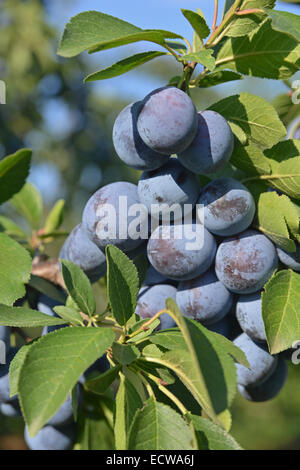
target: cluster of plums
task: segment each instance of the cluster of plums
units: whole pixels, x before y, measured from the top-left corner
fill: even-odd
[[[83,212],[82,223],[73,230],[61,250],[60,257],[68,259],[78,264],[93,282],[105,274],[106,266],[104,251],[107,244],[112,244],[121,249],[132,259],[140,253],[146,253],[150,264],[144,284],[139,293],[136,313],[143,318],[151,317],[165,306],[166,298],[173,298],[184,315],[201,323],[211,330],[230,338],[245,352],[252,369],[237,365],[237,377],[240,393],[250,401],[265,401],[275,396],[283,386],[287,375],[287,365],[281,356],[271,356],[268,352],[266,337],[261,311],[261,290],[277,268],[279,260],[288,267],[300,271],[300,246],[294,254],[279,249],[263,234],[251,227],[256,209],[253,197],[245,186],[233,178],[220,178],[211,180],[206,186],[201,187],[197,174],[209,176],[224,167],[231,157],[234,145],[234,137],[226,120],[218,113],[211,111],[197,112],[193,103],[187,94],[176,88],[168,87],[153,91],[141,101],[127,106],[117,117],[113,129],[113,140],[116,151],[121,160],[132,168],[143,171],[137,186],[126,182],[117,182],[101,188],[89,200]],[[176,235],[180,223],[172,221],[166,226],[161,221],[146,241],[141,238],[118,237],[121,229],[117,222],[116,236],[112,237],[101,210],[107,203],[113,205],[118,216],[118,201],[120,196],[127,196],[128,205],[142,203],[150,214],[152,205],[189,205],[194,209],[198,203],[204,206],[199,216],[204,232],[204,243],[194,244],[193,249],[187,249],[188,237]],[[174,326],[172,319],[166,314],[161,317],[160,329]],[[192,232],[196,223],[194,213],[190,228]],[[134,216],[128,216],[127,225],[132,222]]]

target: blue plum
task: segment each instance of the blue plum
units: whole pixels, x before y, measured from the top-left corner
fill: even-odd
[[[155,90],[146,96],[142,102],[142,106],[139,112],[137,123],[137,129],[142,139],[146,145],[155,151],[166,155],[178,153],[183,151],[192,143],[197,131],[197,112],[191,99],[187,94],[175,87],[165,87]]]
[[[64,427],[68,425],[73,422],[74,415],[73,414],[72,402],[71,395],[69,395],[67,399],[61,406],[57,411],[53,417],[49,420],[47,424],[52,426],[59,427]]]
[[[94,243],[90,239],[86,233],[82,228],[81,224],[78,224],[71,232],[65,241],[59,254],[59,258],[71,261],[82,269],[91,281],[91,282],[95,282],[105,275],[107,266],[106,263],[106,258],[104,252]]]
[[[243,333],[234,340],[234,344],[244,352],[250,366],[250,370],[242,365],[236,363],[237,373],[237,383],[245,387],[257,385],[269,378],[275,370],[278,362],[278,358],[271,355],[255,343],[244,333]]]
[[[253,341],[258,342],[266,342],[266,336],[262,314],[261,292],[251,294],[247,295],[243,295],[239,297],[236,308],[236,316],[239,323],[242,329]]]
[[[190,205],[190,211],[186,206],[186,213],[191,212],[198,198],[200,190],[200,186],[198,178],[192,173],[185,169],[176,158],[170,158],[167,163],[157,170],[144,172],[141,176],[138,185],[138,193],[141,203],[145,205],[149,213],[158,219],[161,214],[154,213],[155,205],[161,206],[162,214],[169,215],[169,210],[173,204],[179,204],[181,209],[179,216],[182,216],[184,205]],[[179,218],[176,215],[172,218]],[[166,204],[166,209],[162,206]]]
[[[149,286],[145,286],[140,289],[137,301],[137,306],[135,312],[139,316],[144,319],[148,318],[152,318],[155,314],[166,307],[166,299],[171,298],[176,299],[176,289],[174,286],[165,284],[158,284],[160,285]],[[162,330],[176,326],[172,318],[168,314],[164,314],[160,316],[160,324],[157,328],[158,330]]]
[[[160,167],[168,160],[169,156],[154,151],[145,144],[138,133],[137,126],[137,118],[143,102],[137,102],[126,106],[119,114],[114,124],[113,131],[113,141],[116,152],[122,161],[132,168],[139,170],[153,170]]]
[[[270,400],[277,396],[284,386],[287,379],[288,373],[288,368],[286,362],[282,358],[278,358],[277,365],[274,371],[267,379],[260,383],[252,386],[250,385],[246,387],[239,385],[238,388],[241,395],[246,399],[250,401],[257,402],[262,402]]]
[[[0,406],[0,411],[4,416],[13,418],[14,417],[21,417],[22,415],[18,399],[16,398],[10,402],[6,403],[1,403]]]
[[[0,326],[0,341],[2,341],[5,343],[6,351],[10,346],[10,331],[9,327],[4,326]]]
[[[143,285],[152,286],[152,285],[163,284],[169,284],[174,286],[177,287],[179,281],[175,281],[164,276],[155,269],[151,264],[147,270],[145,279]]]
[[[129,210],[141,204],[138,195],[137,186],[131,183],[125,182],[116,182],[107,185],[98,190],[88,201],[83,212],[82,223],[82,227],[86,232],[91,240],[103,250],[108,244],[114,245],[126,252],[133,250],[139,247],[148,236],[148,215],[146,209],[137,215],[128,215]],[[137,225],[137,232],[140,230],[142,234],[137,233],[132,236],[128,227],[138,219],[141,221]],[[144,239],[144,229],[146,232]]]
[[[217,278],[213,270],[209,270],[198,277],[189,281],[184,281],[179,284],[176,297],[176,301],[183,315],[193,319],[205,325],[209,325],[215,323],[223,318],[229,311],[232,305],[233,300],[233,296]]]
[[[27,426],[25,428],[25,435],[24,433],[25,440],[28,446],[32,450],[68,450],[72,449],[75,441],[76,433],[76,429],[74,423],[68,426],[63,428],[56,428],[52,426],[48,425],[44,426],[34,437],[30,437]]]
[[[246,187],[238,181],[231,178],[219,178],[206,185],[201,192],[198,203],[204,205],[203,213],[200,213],[200,219],[207,229],[214,234],[220,236],[231,236],[246,230],[252,223],[255,213],[255,203],[253,197]]]
[[[300,139],[300,125],[296,130],[293,136],[294,139]]]
[[[249,230],[233,237],[226,239],[219,245],[216,256],[216,274],[220,281],[230,290],[235,293],[244,294],[252,293],[260,290],[270,278],[278,265],[278,259],[276,250],[273,244],[265,235],[253,230]]]
[[[295,271],[300,272],[300,244],[296,242],[296,251],[294,252],[287,252],[278,247],[277,248],[277,253],[280,261],[286,266],[291,269]]]
[[[207,329],[215,333],[217,333],[229,339],[231,338],[231,323],[229,319],[228,315],[226,315],[220,320],[210,325],[206,325]]]
[[[200,224],[184,224],[186,225],[164,226],[160,226],[155,229],[149,240],[147,250],[148,258],[152,266],[160,273],[168,278],[180,281],[193,279],[208,270],[214,259],[216,251],[216,242],[213,236],[203,227],[204,236],[199,238],[195,237],[191,247],[190,245],[192,232],[197,233],[196,225],[200,226]]]
[[[208,110],[198,113],[198,127],[196,135],[190,146],[183,152],[178,155],[180,162],[187,168],[195,173],[207,175],[215,172],[223,167],[229,160],[232,154],[234,146],[234,137],[228,122],[219,113]]]
[[[17,353],[19,349],[20,348],[14,347],[10,348],[7,354],[6,359],[6,364],[4,364],[0,365],[0,403],[7,403],[12,401],[15,400],[16,396],[10,397],[9,373],[9,370],[10,364],[13,359]]]

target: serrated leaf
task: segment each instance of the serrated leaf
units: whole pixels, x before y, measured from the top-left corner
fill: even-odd
[[[269,161],[264,154],[262,150],[255,145],[251,144],[246,146],[236,145],[233,152],[230,161],[235,167],[240,169],[248,176],[254,175],[269,174],[271,173],[271,166]]]
[[[260,231],[266,235],[277,245],[283,249],[289,251],[295,251],[295,242],[291,239],[290,230],[295,233],[299,228],[299,219],[297,211],[295,207],[288,197],[284,195],[279,196],[276,192],[265,192],[260,195],[257,205],[257,226]],[[275,213],[277,217],[273,217]]]
[[[138,334],[132,338],[126,341],[129,343],[133,343],[137,341],[139,341],[151,335],[156,328],[160,323],[160,321],[161,320],[157,319],[150,324],[152,325],[147,326],[145,331],[141,330],[141,333]],[[149,319],[145,319],[137,322],[134,326],[134,328],[129,329],[129,334],[130,334],[135,331],[139,328],[145,323],[146,323],[150,320]]]
[[[249,35],[244,36],[240,38],[229,38],[224,43],[218,52],[216,59],[216,66],[224,68],[228,68],[246,75],[264,78],[285,79],[291,76],[299,69],[300,61],[300,44],[295,39],[284,33],[276,31],[272,28],[270,20],[266,20],[259,28]]]
[[[298,341],[300,336],[300,275],[290,270],[284,270],[277,273],[265,286],[265,292],[262,293],[262,314],[264,322],[268,344],[271,354],[276,354],[291,347],[294,341]]]
[[[267,101],[260,97],[246,93],[241,94],[228,97],[212,105],[209,109],[220,113],[227,119],[238,139],[241,140],[239,133],[236,132],[236,126],[241,129],[249,141],[264,147],[269,148],[278,143],[278,141],[286,135],[286,130],[279,118],[274,108]]]
[[[243,36],[258,28],[260,24],[267,16],[267,12],[262,11],[261,13],[258,13],[239,16],[237,15],[230,24],[230,28],[226,34],[226,36],[232,37],[236,37]],[[272,8],[275,6],[275,0],[244,0],[239,7],[240,10],[247,10],[257,8],[255,9]]]
[[[86,50],[94,52],[132,43],[143,40],[163,44],[165,38],[181,38],[181,36],[174,33],[161,30],[144,30],[120,19],[97,11],[88,11],[79,14],[73,17],[66,26],[58,50],[58,54],[64,57],[73,57]]]
[[[64,306],[58,306],[53,309],[63,320],[64,320],[68,323],[72,323],[71,324],[84,326],[83,321],[83,319],[78,310],[74,309]]]
[[[205,49],[197,52],[193,52],[189,54],[187,54],[181,57],[181,60],[187,61],[191,61],[199,63],[205,66],[209,71],[213,71],[215,69],[216,63],[215,59],[213,56],[213,50],[209,49]]]
[[[64,304],[66,300],[66,296],[64,292],[49,281],[40,277],[36,276],[32,274],[28,283],[32,288],[41,293],[55,300],[59,303],[63,303]]]
[[[9,369],[9,377],[10,393],[10,397],[12,397],[18,393],[18,389],[19,375],[27,354],[34,343],[34,342],[38,341],[39,338],[38,338],[28,343],[21,347],[12,360]]]
[[[242,75],[236,72],[225,70],[219,70],[212,73],[204,75],[202,79],[197,83],[197,87],[202,88],[207,88],[225,83],[227,82],[239,80],[243,79]]]
[[[199,450],[241,450],[241,448],[234,438],[223,429],[212,422],[199,416],[191,415],[188,416],[192,423],[195,429],[198,440],[199,446]]]
[[[296,199],[300,199],[300,141],[295,139],[293,140],[288,140],[280,142],[271,149],[265,151],[265,155],[268,157],[272,171],[270,178],[268,182],[272,187],[283,192],[289,196]]]
[[[59,228],[63,221],[65,204],[65,201],[61,199],[62,200],[58,200],[48,215],[48,216],[45,223],[44,230],[45,234],[48,234],[54,232]]]
[[[25,183],[27,177],[29,173],[32,151],[28,149],[23,149],[16,152],[15,154],[7,156],[0,161],[0,204],[1,204],[10,199],[12,196],[20,191]]]
[[[139,66],[148,62],[156,58],[167,54],[164,52],[154,51],[145,52],[136,54],[120,61],[107,68],[97,72],[91,74],[86,77],[84,81],[87,82],[109,79],[123,74],[128,72]]]
[[[38,190],[30,183],[26,183],[21,190],[21,191],[14,195],[11,202],[15,210],[27,220],[31,227],[31,228],[35,229],[39,228],[41,221],[43,213],[43,204],[41,196]]]
[[[272,10],[266,10],[266,12],[272,20],[272,26],[276,31],[280,31],[291,36],[296,39],[300,42],[300,19],[299,15],[284,11]]]
[[[48,326],[52,326],[65,324],[67,323],[63,320],[43,313],[38,311],[23,307],[13,307],[5,305],[0,304],[0,325],[4,326],[19,327],[31,327]]]
[[[115,445],[117,450],[128,450],[128,440],[129,430],[132,423],[134,417],[138,409],[142,408],[143,403],[138,393],[130,381],[123,376],[121,376],[121,380],[119,388],[117,393],[116,400],[116,410],[114,430],[115,434]]]
[[[0,233],[0,254],[1,252],[0,261],[0,303],[3,304],[12,305],[17,299],[22,298],[25,294],[25,289],[24,284],[29,281],[31,269],[31,263],[32,265],[30,254],[18,243],[3,233]]]
[[[92,379],[88,380],[84,383],[84,387],[86,390],[95,394],[102,395],[108,388],[117,378],[119,374],[121,368],[120,364],[116,366],[111,368],[105,372],[97,376]]]
[[[194,442],[194,436],[189,426],[182,416],[168,406],[162,403],[156,402],[153,398],[149,398],[143,409],[138,412],[131,427],[129,439],[129,450],[190,450],[195,449]]]
[[[27,240],[28,236],[21,228],[10,219],[2,215],[0,215],[0,232],[2,232],[6,233],[6,235],[20,239]]]
[[[182,12],[185,17],[189,22],[197,35],[201,39],[205,39],[210,33],[210,29],[208,26],[204,17],[193,11],[186,9],[181,9]]]
[[[107,348],[111,346],[115,336],[111,329],[77,327],[78,328],[63,328],[40,338],[38,342],[33,344],[26,356],[19,377],[19,397],[24,417],[31,435],[35,435],[49,419],[53,416],[63,403],[83,372],[99,358],[103,355]]]
[[[127,344],[125,345],[115,342],[112,347],[112,351],[113,355],[117,362],[123,365],[128,365],[135,361],[139,358],[140,354],[140,352],[136,346]]]
[[[137,299],[139,288],[139,282],[137,270],[133,262],[120,250],[112,245],[108,245],[106,248],[107,266],[107,286],[109,301],[115,318],[121,326],[125,325],[136,309]]]
[[[91,284],[84,272],[75,264],[70,261],[64,260],[60,260],[61,264],[62,273],[66,288],[69,294],[78,306],[82,312],[86,314],[91,317],[95,313],[96,305],[94,296]]]

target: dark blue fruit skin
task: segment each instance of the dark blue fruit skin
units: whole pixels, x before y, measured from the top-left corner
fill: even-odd
[[[209,111],[198,112],[198,127],[196,135],[190,146],[182,153],[178,155],[180,162],[187,168],[197,174],[202,174],[206,175],[214,173],[222,168],[229,160],[232,154],[234,146],[234,136],[228,123],[222,116],[216,112],[207,110]]]
[[[244,352],[249,363],[251,370],[242,365],[236,363],[237,373],[237,382],[238,384],[246,387],[251,385],[257,385],[268,379],[274,371],[277,365],[278,359],[276,356],[272,356],[262,348],[256,344],[244,333],[243,333],[234,340],[234,344]]]
[[[152,149],[157,152],[168,155],[182,152],[192,143],[197,131],[197,114],[196,109],[192,101],[187,94],[175,87],[166,87],[155,90],[145,97],[142,103],[142,107],[139,113],[137,124],[138,131],[145,144]]]
[[[16,397],[15,399],[8,403],[1,403],[0,406],[0,414],[1,412],[4,416],[12,418],[17,417],[21,417],[22,415],[18,399]]]
[[[137,306],[135,312],[138,316],[139,315],[142,319],[151,318],[158,312],[166,307],[166,299],[171,298],[176,299],[176,289],[174,286],[165,284],[160,284],[153,286],[145,286],[140,289],[137,301]],[[164,314],[160,316],[160,324],[157,328],[157,330],[162,330],[176,326],[172,318],[168,314]]]
[[[217,333],[227,338],[228,339],[230,339],[231,333],[231,324],[228,315],[224,317],[215,323],[214,323],[210,325],[206,325],[207,329],[215,333]]]
[[[176,298],[176,301],[183,315],[193,319],[205,325],[209,325],[217,322],[223,318],[229,311],[232,305],[233,300],[233,296],[217,278],[213,270],[209,270],[200,276],[192,280],[181,282],[178,287]]]
[[[293,138],[296,139],[300,139],[300,127],[298,127],[294,134]]]
[[[152,234],[149,240],[147,250],[148,258],[152,266],[160,273],[168,278],[180,281],[189,280],[199,276],[210,268],[215,256],[216,250],[216,243],[214,237],[204,228],[204,243],[202,247],[199,242],[199,246],[192,250],[187,250],[186,245],[189,241],[185,238],[179,239],[175,239],[177,227],[181,226],[170,226],[170,232],[171,235],[169,239],[164,239],[164,234],[168,233],[169,227],[165,226],[159,226]],[[195,224],[193,224],[193,230],[195,230]]]
[[[68,425],[73,422],[73,415],[72,400],[70,394],[67,399],[61,406],[55,414],[48,422],[47,424],[52,426],[59,427],[64,427]]]
[[[139,134],[137,128],[137,118],[143,102],[137,102],[126,106],[119,114],[114,124],[113,131],[113,141],[116,152],[122,161],[132,168],[143,171],[146,170],[153,170],[158,168],[164,164],[168,160],[169,156],[156,152],[151,149],[144,143]]]
[[[48,425],[44,426],[33,438],[29,436],[27,425],[25,428],[25,435],[24,433],[25,440],[30,450],[68,450],[72,449],[75,441],[76,433],[76,429],[74,424],[72,424],[67,427],[61,428],[56,428],[52,426]]]
[[[19,350],[19,348],[13,347],[15,348],[10,348],[6,357],[6,364],[4,364],[0,365],[0,403],[7,403],[11,402],[15,400],[16,396],[12,397],[10,397],[9,374],[9,369],[11,361],[12,361],[16,354]]]
[[[172,285],[176,287],[178,286],[178,282],[170,279],[166,277],[161,274],[150,265],[148,269],[147,270],[145,279],[143,285],[146,286],[150,286],[160,284],[167,284]]]
[[[138,185],[138,193],[141,203],[147,207],[149,213],[153,215],[153,209],[151,212],[151,205],[158,205],[167,204],[169,208],[174,204],[179,204],[182,208],[186,204],[190,204],[192,209],[195,205],[199,195],[200,189],[199,179],[192,173],[183,167],[176,158],[170,158],[167,163],[157,170],[144,172],[141,176]]]
[[[258,342],[266,342],[266,336],[262,314],[262,310],[261,293],[257,292],[252,294],[240,296],[236,307],[236,313],[237,319],[242,329],[253,341]]]
[[[91,282],[95,282],[105,275],[107,267],[105,254],[97,245],[90,240],[86,233],[82,228],[81,224],[78,224],[72,231],[65,241],[60,252],[59,257],[61,259],[69,260],[80,267],[85,273],[87,275]]]
[[[38,310],[43,313],[50,316],[54,317],[58,317],[58,315],[54,312],[53,308],[59,305],[63,305],[63,304],[43,294],[41,294],[38,300],[37,307]],[[48,326],[44,327],[42,334],[43,335],[56,331],[62,328],[66,327],[66,325],[58,325],[56,326]]]
[[[297,272],[300,272],[300,244],[296,242],[296,252],[290,253],[285,251],[278,247],[277,248],[277,252],[279,259],[284,265],[293,270]]]
[[[201,192],[198,203],[204,205],[204,207],[201,221],[209,231],[218,236],[231,236],[246,230],[252,223],[255,213],[255,203],[251,194],[243,184],[232,178],[219,178],[206,185]]]
[[[10,331],[9,327],[4,326],[0,326],[0,341],[4,341],[6,349],[6,352],[10,345]]]
[[[109,244],[111,244],[126,252],[133,250],[139,247],[143,242],[143,238],[134,239],[128,236],[124,238],[120,238],[119,223],[119,197],[126,197],[128,209],[133,205],[140,204],[136,185],[126,182],[117,182],[107,185],[98,190],[88,201],[83,212],[82,223],[82,227],[86,232],[91,240],[102,250]],[[97,214],[97,211],[105,210],[107,204],[114,206],[117,216],[116,225],[116,238],[113,229],[114,224],[109,223],[107,228],[107,214]],[[130,223],[137,218],[135,216],[128,216],[127,228]],[[148,225],[148,216],[146,213],[143,222]]]
[[[250,401],[257,402],[262,402],[270,400],[277,396],[282,389],[285,384],[288,374],[288,368],[286,362],[282,358],[278,358],[277,365],[275,371],[271,375],[271,376],[261,383],[255,386],[244,387],[240,385],[238,387],[240,394],[246,399]]]
[[[216,274],[220,281],[232,292],[242,294],[249,294],[260,290],[270,278],[278,265],[278,259],[275,247],[272,243],[265,235],[253,230],[249,230],[233,237],[226,239],[219,245],[216,256]]]

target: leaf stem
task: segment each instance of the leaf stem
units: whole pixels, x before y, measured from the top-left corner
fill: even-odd
[[[216,28],[218,13],[218,0],[215,0],[214,16],[213,21],[212,30],[213,32],[217,29]]]
[[[252,8],[254,9],[238,10],[234,13],[239,16],[247,15],[251,14],[260,13],[266,13],[262,10],[257,8]]]
[[[235,15],[242,1],[243,0],[236,0],[223,19],[220,25],[213,31],[211,35],[207,41],[206,46],[207,47],[211,46],[214,42],[215,40],[220,34],[228,25],[231,21]]]
[[[174,56],[178,62],[180,58],[180,57],[173,49],[166,44],[165,44],[161,47],[163,47],[170,52],[170,54]]]

